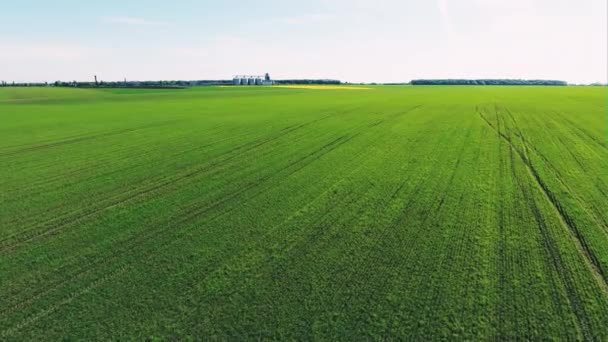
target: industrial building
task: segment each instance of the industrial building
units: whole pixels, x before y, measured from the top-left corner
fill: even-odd
[[[263,76],[252,76],[238,75],[233,77],[233,85],[242,86],[256,86],[273,85],[274,81],[270,79],[270,75],[267,73]]]

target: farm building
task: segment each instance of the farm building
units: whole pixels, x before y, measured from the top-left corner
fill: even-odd
[[[267,72],[264,76],[252,76],[238,75],[233,77],[233,85],[248,85],[250,86],[271,85],[275,84],[273,80],[271,80],[270,76]]]

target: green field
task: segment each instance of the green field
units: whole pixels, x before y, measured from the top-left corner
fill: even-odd
[[[222,340],[262,339],[285,340],[513,339],[608,340],[608,145],[606,139],[607,89],[586,87],[377,87],[362,89],[207,88],[176,90],[99,90],[39,88],[0,88],[0,340],[140,340],[144,338]]]

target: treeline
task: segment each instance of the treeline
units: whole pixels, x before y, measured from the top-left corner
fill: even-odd
[[[501,85],[505,86],[510,85],[544,86],[564,86],[568,85],[566,81],[552,80],[531,80],[509,79],[419,79],[409,82],[413,85]]]
[[[17,83],[13,82],[9,83],[0,80],[0,87],[4,86],[23,87],[41,87],[48,86],[63,87],[86,88],[148,88],[157,89],[161,88],[165,89],[172,88],[178,89],[196,86],[226,86],[234,84],[232,80],[176,80],[160,81],[113,81],[83,82],[73,81],[69,82],[63,81],[57,81],[50,83],[46,82],[42,83]],[[326,84],[339,85],[342,81],[327,79],[295,79],[291,80],[276,80],[274,84],[284,84],[288,85],[295,84],[317,84],[321,85]]]
[[[206,86],[227,85],[231,85],[233,81],[227,80],[194,80],[188,81],[180,80],[158,81],[101,81],[95,82],[61,81],[57,81],[50,83],[46,82],[42,83],[41,82],[21,83],[0,81],[0,87],[42,87],[47,86],[64,87],[87,88],[178,88],[176,89],[197,86]]]
[[[340,85],[341,81],[337,80],[327,79],[293,79],[289,80],[274,80],[275,84],[294,85]]]
[[[49,82],[31,82],[27,83],[11,82],[0,81],[0,87],[40,87],[49,86]]]

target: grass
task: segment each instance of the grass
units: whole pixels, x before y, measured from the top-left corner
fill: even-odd
[[[110,339],[114,340],[195,338],[204,339],[354,340],[371,339],[510,339],[607,340],[608,336],[608,150],[606,139],[606,88],[464,87],[379,87],[358,91],[242,87],[182,89],[178,90],[103,90],[3,88],[0,94],[0,340]]]

